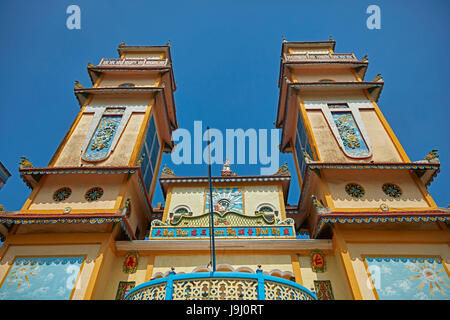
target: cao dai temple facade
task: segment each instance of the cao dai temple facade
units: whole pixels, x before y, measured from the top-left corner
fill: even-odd
[[[27,158],[21,158],[19,175],[32,191],[19,212],[0,211],[0,230],[5,241],[0,248],[0,299],[107,299],[152,300],[235,299],[247,300],[412,299],[450,299],[450,235],[448,229],[449,210],[437,207],[427,188],[439,172],[440,162],[435,150],[419,161],[411,161],[377,105],[384,83],[380,74],[372,81],[365,80],[368,58],[357,59],[353,54],[335,53],[335,41],[282,42],[279,80],[279,96],[275,126],[281,130],[280,152],[292,154],[296,168],[281,167],[273,176],[237,176],[226,163],[220,176],[212,176],[212,200],[210,198],[208,177],[180,177],[167,167],[161,168],[161,156],[175,148],[171,133],[178,127],[174,95],[175,85],[170,46],[118,46],[118,59],[102,59],[98,65],[89,64],[87,69],[93,84],[88,88],[76,82],[74,92],[80,106],[78,115],[47,166],[35,167]],[[301,192],[296,205],[286,204],[292,175],[296,175]],[[155,188],[162,188],[165,205],[152,206]],[[210,264],[212,239],[215,247],[214,265]],[[216,237],[209,238],[212,229]],[[214,224],[211,229],[211,210]]]

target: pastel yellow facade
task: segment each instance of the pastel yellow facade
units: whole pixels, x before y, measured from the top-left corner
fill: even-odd
[[[162,155],[175,149],[172,133],[178,128],[173,94],[176,89],[169,44],[161,46],[130,46],[123,43],[118,46],[118,59],[103,58],[98,65],[88,64],[92,87],[76,84],[74,90],[81,109],[46,168],[36,168],[23,158],[18,172],[31,191],[19,212],[0,212],[0,233],[6,237],[0,249],[0,300],[28,299],[103,300],[186,300],[205,299],[276,300],[307,300],[450,299],[450,256],[449,209],[437,207],[427,188],[440,170],[439,156],[434,150],[423,159],[411,161],[381,112],[377,102],[384,84],[381,74],[371,82],[364,79],[368,63],[366,58],[358,60],[353,53],[335,53],[335,41],[283,42],[279,82],[280,94],[275,126],[282,130],[280,152],[293,154],[295,169],[283,165],[272,175],[251,176],[237,175],[225,161],[220,177],[182,177],[166,166],[161,170]],[[287,203],[292,169],[300,189],[298,204]],[[153,195],[160,186],[164,196],[164,204],[153,204]]]

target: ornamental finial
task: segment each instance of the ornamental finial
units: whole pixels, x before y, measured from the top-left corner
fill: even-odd
[[[282,42],[287,42],[287,41],[284,35],[282,35]]]
[[[21,159],[19,163],[19,167],[20,169],[23,168],[33,168],[33,166],[32,164],[25,156],[21,156]]]
[[[169,168],[164,164],[162,171],[162,173],[164,173],[170,175],[174,175],[173,169],[172,171],[170,168]]]
[[[229,158],[227,158],[224,163],[223,166],[221,173],[221,176],[236,176],[236,173],[231,172],[230,163],[228,159]]]
[[[329,41],[333,41],[333,39],[331,35],[329,37]]]
[[[280,167],[275,174],[276,175],[290,175],[290,172],[289,171],[287,162],[286,162],[281,166]]]
[[[137,159],[136,166],[141,166],[142,163],[145,158],[145,154],[144,152],[138,160]]]
[[[434,150],[431,150],[429,154],[425,157],[425,160],[431,161],[435,162],[440,160],[439,159],[438,150],[436,149],[432,149]]]
[[[382,73],[378,73],[376,77],[375,77],[373,81],[375,82],[380,81],[384,80],[383,79],[382,75],[380,74]]]
[[[75,87],[77,88],[81,88],[79,89],[84,88],[79,81],[75,80]]]
[[[309,154],[304,148],[302,148],[302,152],[304,157],[306,161],[306,162],[313,161],[312,157]]]
[[[365,62],[368,61],[368,55],[365,55],[361,60],[361,62]]]
[[[322,202],[322,201],[318,199],[315,195],[311,195],[311,196],[313,203],[314,207],[319,208],[323,208],[325,207]]]

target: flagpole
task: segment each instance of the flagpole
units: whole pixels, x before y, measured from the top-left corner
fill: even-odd
[[[208,173],[210,200],[210,247],[211,245],[210,251],[212,248],[212,260],[213,272],[217,271],[216,270],[215,244],[214,224],[213,209],[212,187],[211,165],[211,161],[210,144],[211,144],[209,127],[207,127],[208,135]]]

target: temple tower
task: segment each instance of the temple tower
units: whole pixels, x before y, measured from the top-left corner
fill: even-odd
[[[87,68],[93,87],[84,87],[76,80],[74,91],[81,110],[46,168],[35,168],[25,159],[21,165],[20,174],[33,191],[21,210],[21,213],[32,214],[55,215],[66,214],[89,217],[93,214],[114,215],[123,209],[128,212],[123,223],[127,234],[132,238],[143,238],[152,213],[151,202],[156,184],[162,153],[171,151],[173,147],[171,136],[172,131],[177,128],[176,112],[173,95],[175,88],[170,51],[170,46],[129,46],[122,44],[118,46],[119,59],[102,59],[96,67],[90,63]]]
[[[359,61],[353,53],[334,53],[335,41],[331,40],[316,42],[283,42],[279,81],[280,93],[276,124],[282,131],[281,151],[293,153],[301,191],[296,218],[297,227],[307,223],[312,235],[316,236],[324,230],[317,229],[317,208],[322,214],[364,212],[368,213],[419,212],[436,209],[436,205],[426,188],[439,170],[439,162],[437,156],[429,155],[427,160],[412,163],[377,105],[384,82],[380,73],[371,82],[364,79],[368,63],[367,56]]]

